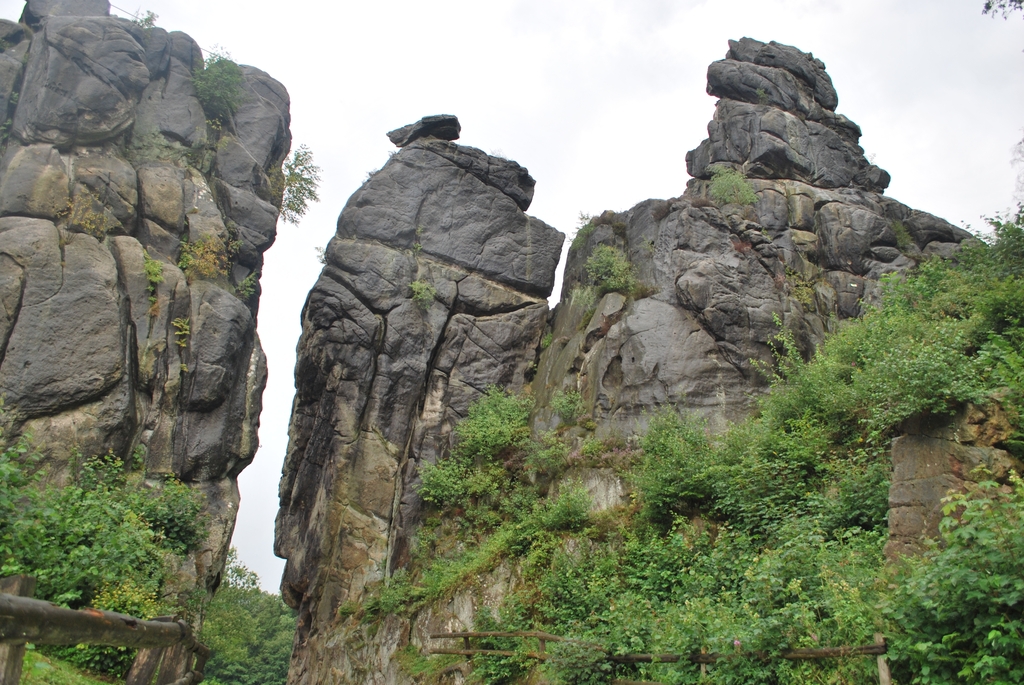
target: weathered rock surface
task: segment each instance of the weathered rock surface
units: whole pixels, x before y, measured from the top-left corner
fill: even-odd
[[[535,182],[518,164],[427,135],[405,145],[349,199],[339,219],[337,233],[326,250],[326,265],[305,306],[296,367],[296,391],[276,534],[276,552],[288,560],[282,585],[283,598],[300,612],[291,679],[295,683],[323,683],[341,657],[332,652],[334,620],[341,603],[363,599],[366,586],[408,562],[410,537],[423,509],[416,490],[420,463],[436,461],[451,443],[453,425],[491,384],[518,390],[525,388],[548,317],[547,303],[564,235],[525,213]]]
[[[993,447],[1010,437],[1014,429],[997,403],[981,407],[968,404],[952,416],[923,416],[907,423],[902,435],[894,441],[891,452],[893,468],[889,497],[889,538],[885,551],[890,558],[922,552],[926,538],[937,538],[943,514],[943,499],[951,492],[962,492],[969,483],[978,481],[980,474],[974,470],[981,468],[987,472],[982,478],[1005,482],[1011,470],[1017,473],[1024,471],[1024,465],[1005,450]]]
[[[665,201],[648,200],[625,212],[607,212],[594,219],[589,234],[576,240],[570,253],[552,331],[553,345],[542,354],[533,387],[538,403],[536,429],[554,428],[560,419],[546,405],[555,391],[576,390],[582,393],[600,436],[635,433],[659,405],[677,406],[705,417],[713,430],[743,417],[766,382],[756,365],[773,363],[769,340],[784,327],[792,333],[801,353],[808,356],[838,320],[860,315],[864,303],[876,302],[881,275],[906,270],[926,254],[952,252],[969,234],[936,217],[914,210],[880,194],[889,176],[868,163],[857,143],[860,128],[834,111],[839,100],[821,61],[794,48],[746,39],[731,42],[727,58],[708,67],[708,92],[721,97],[706,140],[686,157],[693,178],[683,196]],[[631,262],[642,287],[633,299],[613,292],[599,298],[585,263],[599,245],[615,246]],[[720,165],[747,174],[757,199],[754,205],[721,204],[710,200],[711,170]]]
[[[201,50],[189,36],[110,17],[107,0],[29,0],[21,24],[0,22],[5,47],[0,55],[0,107],[13,122],[0,161],[0,391],[13,432],[30,431],[49,459],[54,479],[64,479],[67,460],[74,450],[89,455],[112,451],[126,460],[139,445],[146,449],[146,478],[157,488],[165,476],[173,475],[206,494],[210,536],[183,573],[211,593],[223,567],[238,505],[237,476],[253,456],[267,365],[254,328],[259,295],[239,296],[235,287],[262,266],[262,254],[275,239],[277,208],[266,201],[267,173],[279,167],[290,146],[288,96],[283,87],[258,69],[243,68],[248,96],[220,135],[245,152],[246,163],[231,164],[232,173],[221,173],[220,146],[212,139],[190,75],[203,64]],[[225,272],[206,278],[179,268],[183,240],[204,241],[227,261]]]

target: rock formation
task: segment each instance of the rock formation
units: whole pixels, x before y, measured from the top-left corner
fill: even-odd
[[[470,628],[477,606],[494,605],[520,582],[518,570],[505,564],[479,579],[475,588],[408,617],[388,616],[369,629],[338,610],[366,599],[368,585],[405,566],[422,507],[416,494],[418,464],[437,461],[450,446],[453,424],[490,383],[534,395],[532,426],[537,435],[564,422],[551,405],[556,393],[579,392],[586,415],[562,436],[626,437],[640,430],[658,406],[674,406],[705,417],[713,430],[746,415],[767,384],[758,367],[773,364],[771,343],[783,328],[806,357],[839,320],[860,315],[864,303],[877,300],[880,276],[908,269],[923,255],[949,255],[970,234],[882,195],[890,177],[865,159],[856,125],[835,111],[839,100],[821,61],[794,48],[742,38],[708,71],[708,92],[721,98],[706,141],[686,156],[692,179],[678,199],[645,201],[625,212],[604,211],[580,230],[569,252],[560,303],[549,318],[545,302],[562,237],[524,212],[532,199],[533,181],[519,165],[450,143],[460,129],[449,117],[432,117],[388,134],[402,149],[348,201],[326,254],[328,262],[304,309],[289,450],[282,480],[276,552],[289,560],[281,592],[301,613],[290,683],[412,683],[394,658],[405,645],[436,646],[429,633]],[[617,292],[587,267],[598,254],[617,255],[638,282]],[[611,471],[576,474],[603,507],[620,501],[623,489]],[[713,176],[722,168],[741,173],[755,198],[747,204],[720,199]]]
[[[791,331],[802,353],[808,356],[838,320],[860,315],[862,303],[878,299],[880,276],[909,268],[923,255],[951,253],[969,234],[933,216],[909,208],[881,194],[890,177],[869,163],[858,145],[859,127],[834,110],[839,100],[821,61],[792,47],[746,39],[731,42],[726,59],[712,64],[708,71],[708,93],[720,97],[707,139],[685,157],[692,179],[681,197],[664,201],[648,200],[623,213],[607,212],[596,218],[570,251],[550,349],[541,358],[533,388],[541,406],[558,390],[578,390],[585,397],[600,435],[633,433],[653,408],[670,404],[703,415],[714,429],[747,414],[753,395],[767,385],[755,364],[772,365],[769,341],[783,327]],[[610,245],[626,255],[649,296],[631,300],[616,292],[597,300],[585,264],[599,245]],[[747,206],[711,200],[712,173],[717,167],[743,172],[756,194],[756,203]],[[538,411],[537,426],[552,427],[558,420],[551,410]]]
[[[21,23],[0,20],[0,107],[5,113],[0,181],[0,392],[13,433],[30,432],[49,459],[53,478],[64,479],[72,455],[145,453],[146,478],[155,488],[170,474],[205,493],[210,537],[182,573],[185,591],[191,583],[212,593],[224,564],[239,500],[236,477],[252,460],[267,369],[255,329],[262,254],[274,241],[278,211],[272,181],[290,147],[288,92],[258,69],[242,67],[245,95],[233,116],[215,125],[208,122],[191,79],[204,66],[200,48],[189,36],[109,16],[107,0],[28,0]]]
[[[275,551],[287,560],[281,594],[300,614],[291,681],[305,683],[323,683],[337,656],[331,647],[329,628],[341,603],[362,600],[366,586],[408,562],[408,543],[422,507],[416,491],[420,463],[434,463],[451,442],[453,424],[466,415],[469,404],[493,384],[522,391],[532,376],[532,365],[548,320],[548,302],[564,235],[525,212],[533,197],[534,180],[516,163],[446,141],[458,133],[459,124],[450,117],[439,138],[433,135],[433,117],[391,135],[401,149],[348,200],[326,252],[326,266],[304,305],[296,371],[296,394],[282,482]]]

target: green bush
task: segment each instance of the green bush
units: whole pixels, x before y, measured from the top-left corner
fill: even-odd
[[[222,123],[228,120],[245,99],[244,77],[240,68],[228,55],[214,52],[206,58],[201,69],[193,73],[192,80],[199,100],[208,120]]]
[[[567,425],[575,425],[577,421],[584,412],[584,402],[580,393],[575,390],[570,390],[566,391],[556,391],[552,397],[551,402],[552,409],[560,416],[563,423]]]
[[[591,504],[591,500],[586,488],[579,483],[567,483],[562,485],[556,498],[547,500],[537,505],[534,516],[542,529],[550,531],[581,531],[589,521],[589,511]]]
[[[890,621],[900,632],[892,639],[902,681],[930,685],[999,683],[1007,684],[1024,682],[1024,573],[1020,570],[1024,551],[1024,483],[1016,476],[1008,493],[995,482],[985,481],[963,493],[951,495],[944,506],[940,542],[919,558],[907,559],[888,610]]]
[[[435,299],[437,293],[435,288],[431,283],[421,280],[411,282],[410,287],[412,291],[412,300],[416,306],[425,311],[431,307]]]
[[[625,295],[630,296],[638,289],[639,283],[635,275],[633,266],[622,252],[616,248],[606,245],[599,245],[587,260],[585,266],[588,276],[593,280],[601,295],[611,292],[619,292]]]
[[[61,488],[39,485],[41,455],[32,450],[27,435],[7,444],[0,437],[0,576],[27,574],[37,579],[36,597],[72,608],[92,606],[148,618],[173,611],[161,597],[169,578],[170,558],[191,552],[206,534],[199,493],[171,480],[161,488],[147,488],[140,483],[140,475],[127,471],[121,459],[110,453],[83,460],[71,485]],[[89,670],[122,677],[134,657],[133,649],[81,646],[47,650]]]
[[[528,396],[515,395],[494,386],[487,389],[482,397],[470,405],[467,417],[457,424],[455,431],[458,441],[452,453],[472,458],[489,458],[497,455],[506,449],[525,446],[529,439],[528,418],[533,405],[533,399]]]
[[[756,204],[758,199],[752,186],[741,171],[723,166],[717,166],[712,169],[712,179],[710,185],[709,192],[713,200],[720,205],[730,204],[749,205]]]
[[[685,419],[674,411],[664,410],[653,417],[642,441],[643,461],[634,479],[641,496],[644,512],[649,519],[663,526],[669,526],[677,515],[695,510],[712,502],[713,485],[710,474],[712,451],[703,425],[693,419]]]

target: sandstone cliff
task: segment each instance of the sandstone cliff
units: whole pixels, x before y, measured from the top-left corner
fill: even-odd
[[[518,165],[449,143],[459,132],[453,117],[432,117],[389,134],[402,149],[348,201],[327,252],[328,262],[304,309],[289,450],[282,480],[276,551],[289,560],[281,592],[301,613],[290,679],[291,683],[412,683],[395,656],[406,646],[441,646],[429,633],[470,628],[477,606],[496,604],[521,582],[517,567],[505,562],[450,599],[406,616],[389,615],[368,626],[348,617],[374,584],[407,564],[422,509],[416,490],[418,464],[437,461],[451,447],[452,425],[490,383],[532,394],[536,402],[531,422],[535,435],[560,426],[569,438],[628,436],[642,429],[653,409],[668,404],[704,416],[714,430],[747,414],[766,383],[756,366],[773,364],[770,341],[782,326],[791,332],[802,354],[809,355],[838,320],[856,316],[880,294],[879,277],[910,268],[922,255],[949,255],[970,234],[882,195],[890,177],[863,157],[857,125],[835,112],[839,100],[821,61],[792,47],[746,39],[731,43],[727,57],[708,68],[708,92],[720,98],[707,140],[686,156],[692,180],[679,198],[646,201],[624,212],[606,211],[582,227],[570,250],[560,303],[549,318],[544,301],[562,238],[551,228],[525,215],[534,183]],[[637,280],[630,288],[609,288],[587,264],[602,249],[623,259]],[[616,504],[625,492],[610,470],[575,474],[601,509]],[[742,172],[755,196],[751,203],[713,200],[716,168]],[[567,421],[551,406],[558,394],[578,393],[583,401],[579,421]]]
[[[283,86],[258,69],[242,66],[244,93],[236,112],[215,125],[208,122],[191,77],[204,64],[201,49],[189,36],[109,16],[107,0],[29,0],[20,23],[0,21],[0,109],[5,117],[0,175],[0,391],[13,432],[29,432],[48,457],[54,479],[64,479],[74,455],[144,453],[146,477],[155,488],[170,474],[204,493],[210,537],[182,572],[182,590],[193,584],[212,593],[223,567],[239,500],[236,477],[253,458],[267,365],[255,331],[262,253],[274,242],[278,212],[270,175],[277,174],[290,146],[288,94]]]
[[[450,443],[452,426],[490,385],[524,389],[547,321],[547,303],[564,235],[525,212],[533,197],[534,181],[519,164],[449,142],[459,135],[455,117],[432,117],[390,134],[401,149],[350,198],[339,219],[337,233],[326,250],[326,265],[304,308],[296,369],[296,392],[276,531],[276,552],[288,560],[282,584],[282,597],[300,611],[292,678],[294,682],[323,682],[334,658],[327,631],[341,602],[362,600],[366,586],[407,561],[409,538],[422,507],[414,486],[421,462],[434,462]]]

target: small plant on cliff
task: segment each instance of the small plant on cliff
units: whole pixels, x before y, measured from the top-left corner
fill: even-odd
[[[160,17],[152,11],[146,11],[143,15],[140,11],[135,13],[130,20],[133,23],[146,29],[154,28],[156,24],[156,20]]]
[[[178,346],[183,348],[187,346],[190,333],[190,322],[189,318],[183,318],[179,317],[172,321],[172,325],[175,329],[176,342]]]
[[[619,292],[628,296],[638,290],[639,283],[635,275],[633,266],[628,260],[621,250],[607,245],[599,245],[588,259],[585,265],[586,271],[597,287],[600,295],[606,294],[610,292]]]
[[[914,244],[913,238],[904,224],[900,221],[893,221],[891,226],[896,237],[896,246],[900,251],[905,252],[911,248]]]
[[[219,239],[214,237],[207,237],[193,242],[183,239],[180,245],[181,250],[178,265],[190,283],[197,278],[211,279],[226,275],[228,270],[228,258],[226,249],[223,242]]]
[[[584,402],[580,393],[576,390],[556,391],[551,400],[551,408],[561,417],[562,421],[565,425],[575,425],[577,421],[584,411]]]
[[[433,303],[437,293],[433,285],[426,281],[418,280],[411,283],[410,287],[412,291],[412,300],[417,306],[425,311],[429,309]]]
[[[723,166],[717,166],[712,169],[712,178],[709,191],[712,199],[720,205],[730,204],[749,205],[755,204],[758,199],[751,184],[741,171]]]
[[[214,51],[206,58],[201,69],[193,73],[192,80],[199,100],[208,119],[222,123],[228,119],[245,99],[244,77],[240,68],[228,54]]]
[[[162,262],[152,259],[144,249],[143,253],[144,263],[144,272],[147,282],[147,291],[149,295],[150,310],[149,311],[150,316],[155,316],[158,311],[158,299],[156,294],[156,290],[159,283],[163,282],[163,266]]]

